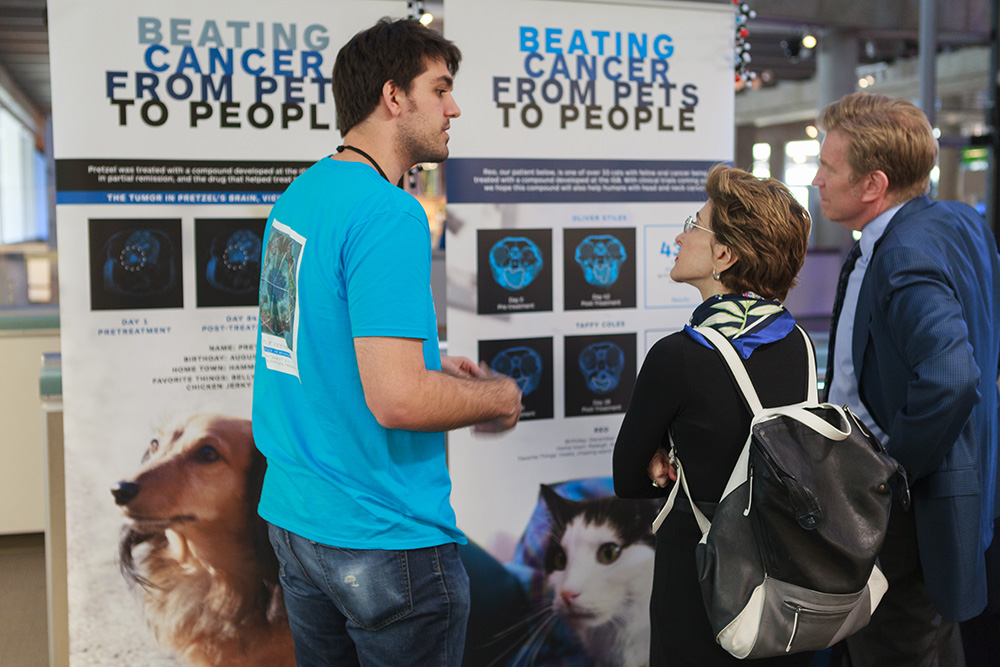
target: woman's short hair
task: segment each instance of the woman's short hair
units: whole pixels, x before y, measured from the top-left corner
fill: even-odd
[[[738,293],[752,291],[767,299],[783,300],[795,283],[795,279],[804,262],[811,226],[811,217],[782,182],[770,178],[760,179],[743,170],[718,164],[709,172],[706,188],[711,204],[711,227],[715,234],[713,241],[729,246],[738,261],[721,274],[720,280],[727,291]]]
[[[405,93],[409,93],[413,80],[427,70],[427,61],[441,60],[446,66],[453,77],[456,73],[461,59],[461,51],[450,41],[413,19],[392,20],[384,17],[371,27],[358,33],[338,51],[332,74],[332,88],[336,110],[338,129],[343,137],[352,128],[366,119],[377,107],[385,83],[392,80]]]
[[[888,192],[896,204],[927,192],[931,172],[937,159],[938,147],[931,125],[922,111],[910,102],[885,96],[859,92],[847,95],[826,107],[818,119],[818,126],[826,132],[838,131],[847,141],[847,161],[852,170],[851,183],[878,169],[886,174],[888,181]]]

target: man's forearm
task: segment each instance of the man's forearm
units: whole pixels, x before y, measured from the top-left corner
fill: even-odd
[[[425,371],[414,383],[412,390],[397,393],[393,405],[385,414],[376,416],[382,425],[391,428],[420,431],[445,431],[499,419],[515,417],[519,413],[521,405],[521,394],[517,384],[508,377],[476,378],[459,378],[437,371]]]
[[[378,422],[386,428],[425,431],[443,431],[500,419],[503,423],[500,430],[513,426],[520,412],[521,393],[516,382],[505,376],[495,376],[487,369],[478,370],[470,359],[446,357],[442,366],[452,373],[427,370],[422,351],[422,340],[381,337],[355,338],[359,372],[367,405]],[[472,377],[474,373],[483,377]]]

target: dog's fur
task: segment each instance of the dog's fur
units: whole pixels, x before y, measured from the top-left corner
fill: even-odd
[[[278,577],[278,565],[267,538],[266,525],[256,513],[266,462],[254,445],[250,421],[217,414],[194,415],[175,427],[163,429],[152,439],[136,477],[119,482],[111,491],[129,521],[123,529],[119,546],[121,571],[126,580],[142,590],[148,621],[160,643],[176,650],[190,663],[197,666],[291,667],[295,664],[293,646]]]

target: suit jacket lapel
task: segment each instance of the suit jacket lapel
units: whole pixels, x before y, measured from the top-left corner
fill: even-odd
[[[863,364],[864,357],[870,337],[874,291],[872,272],[867,269],[858,296],[852,339],[852,357],[860,397],[867,407],[868,403],[863,394],[863,376],[866,369]],[[924,194],[909,201],[893,216],[882,235],[875,244],[868,262],[869,266],[873,264],[882,244],[896,228],[908,219],[931,205],[929,198]]]

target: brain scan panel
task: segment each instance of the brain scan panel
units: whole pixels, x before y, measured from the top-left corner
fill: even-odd
[[[536,389],[540,383],[543,365],[541,356],[534,349],[523,346],[518,346],[505,349],[498,353],[489,364],[493,371],[509,376],[516,381],[521,390],[522,394],[526,396]]]
[[[578,358],[579,367],[585,379],[586,384],[589,390],[598,394],[606,394],[614,390],[618,385],[625,363],[625,354],[619,346],[610,342],[598,342],[587,346],[580,354]]]
[[[597,287],[609,287],[617,281],[622,265],[627,258],[627,254],[624,246],[616,237],[609,235],[591,235],[584,238],[577,247],[575,253],[575,259],[583,271],[586,282]]]
[[[103,269],[103,288],[110,292],[132,297],[141,297],[162,294],[174,287],[176,283],[175,261],[173,244],[165,233],[159,230],[138,229],[119,232],[110,237],[104,247],[105,261]]]
[[[215,289],[233,294],[247,294],[259,289],[261,252],[261,241],[258,235],[248,229],[240,229],[228,235],[224,234],[214,237],[210,249],[210,258],[206,268],[206,279]]]
[[[544,265],[543,256],[538,246],[528,238],[522,237],[505,237],[492,246],[489,255],[490,265],[494,279],[501,287],[513,291],[524,289],[538,276]]]

